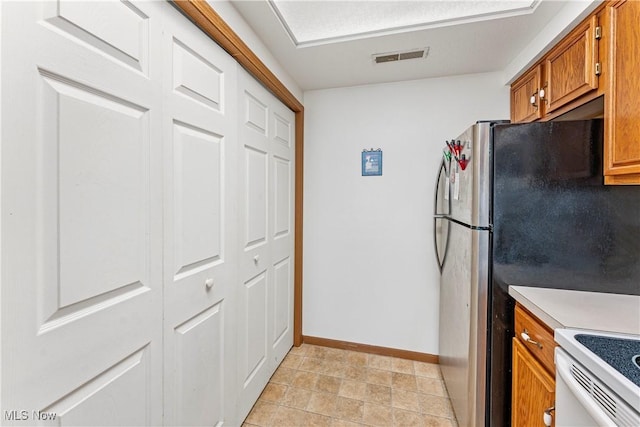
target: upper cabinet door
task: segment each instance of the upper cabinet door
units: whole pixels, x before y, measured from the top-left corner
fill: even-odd
[[[545,104],[547,114],[587,93],[598,88],[598,75],[600,71],[595,68],[598,61],[597,41],[596,37],[597,15],[582,23],[566,38],[550,52],[545,62],[545,82],[539,95]]]
[[[515,123],[520,122],[528,122],[537,120],[543,117],[543,112],[538,93],[541,87],[542,68],[539,64],[520,78],[512,85],[511,92],[511,121]]]
[[[640,20],[640,1],[618,1],[608,6],[609,25],[605,35],[609,38],[609,50],[607,71],[609,78],[605,102],[605,136],[604,165],[605,183],[610,184],[640,184],[640,108],[638,102],[640,95],[640,74],[636,71],[640,60],[640,32],[638,24]]]

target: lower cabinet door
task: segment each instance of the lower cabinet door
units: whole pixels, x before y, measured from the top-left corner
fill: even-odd
[[[513,345],[512,400],[512,426],[523,427],[537,427],[544,426],[544,413],[555,405],[555,380],[518,340],[514,337]]]

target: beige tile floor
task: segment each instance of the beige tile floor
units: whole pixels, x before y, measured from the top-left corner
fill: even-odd
[[[274,374],[242,426],[278,427],[295,426],[400,426],[457,427],[457,425],[438,365],[395,358],[305,344],[292,349]]]

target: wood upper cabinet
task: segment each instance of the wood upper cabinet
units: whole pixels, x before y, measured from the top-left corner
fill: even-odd
[[[539,103],[538,92],[541,87],[542,77],[542,66],[538,65],[525,74],[514,83],[511,88],[511,122],[525,122],[534,121],[542,117],[542,110]]]
[[[608,50],[607,67],[608,83],[605,96],[605,122],[604,172],[606,184],[640,184],[640,74],[637,70],[640,66],[640,2],[628,0],[612,2],[607,6],[608,27],[603,35],[608,38],[607,43]]]
[[[546,410],[552,415],[551,410],[555,404],[555,372],[554,355],[555,343],[553,337],[553,331],[537,318],[527,311],[518,303],[515,308],[515,331],[516,335],[513,339],[512,391],[512,427],[537,427],[544,426],[543,419]]]
[[[592,100],[598,87],[598,76],[601,66],[598,62],[598,41],[600,34],[598,27],[598,18],[595,14],[575,28],[538,63],[512,84],[511,89],[511,122],[527,122],[547,118],[561,108],[583,97],[585,101]],[[585,95],[592,93],[594,94],[587,99]]]
[[[640,185],[640,101],[640,74],[637,70],[640,65],[640,0],[616,0],[604,2],[539,61],[511,85],[511,122],[526,122],[540,120],[552,120],[562,116],[568,119],[604,117],[603,171],[605,184],[631,184]]]
[[[600,37],[600,29],[596,30],[597,26],[597,16],[592,16],[591,18],[583,22],[577,27],[548,54],[544,63],[545,81],[538,95],[545,104],[545,114],[550,113],[593,90],[598,89],[598,76],[600,72],[598,61],[598,46],[597,41]]]

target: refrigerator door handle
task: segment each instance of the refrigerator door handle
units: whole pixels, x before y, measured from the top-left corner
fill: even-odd
[[[449,215],[451,211],[451,199],[447,193],[444,197],[444,202],[442,207],[444,212],[439,210],[439,206],[441,201],[439,196],[440,196],[441,185],[445,185],[446,187],[443,192],[443,196],[445,190],[448,194],[450,191],[449,186],[446,184],[448,179],[448,173],[447,160],[443,158],[437,175],[435,183],[434,200],[434,216],[439,216],[437,215],[444,216]]]
[[[439,212],[438,208],[440,200],[439,197],[440,195],[441,185],[446,185],[446,187],[443,191],[449,191],[448,185],[445,184],[448,177],[447,166],[447,162],[445,158],[443,158],[437,175],[434,196],[434,221],[433,234],[435,254],[440,272],[442,272],[445,262],[448,249],[449,234],[448,231],[448,223],[445,232],[442,237],[445,239],[444,244],[444,253],[440,255],[438,243],[438,221],[447,221],[451,202],[449,197],[445,197],[446,203],[446,213]]]
[[[446,261],[448,251],[449,241],[449,237],[448,218],[445,216],[434,216],[434,244],[436,260],[441,274]],[[440,259],[440,255],[438,247],[438,239],[437,226],[439,220],[447,223],[446,231],[443,235],[444,240],[444,248],[442,256],[442,259]]]

